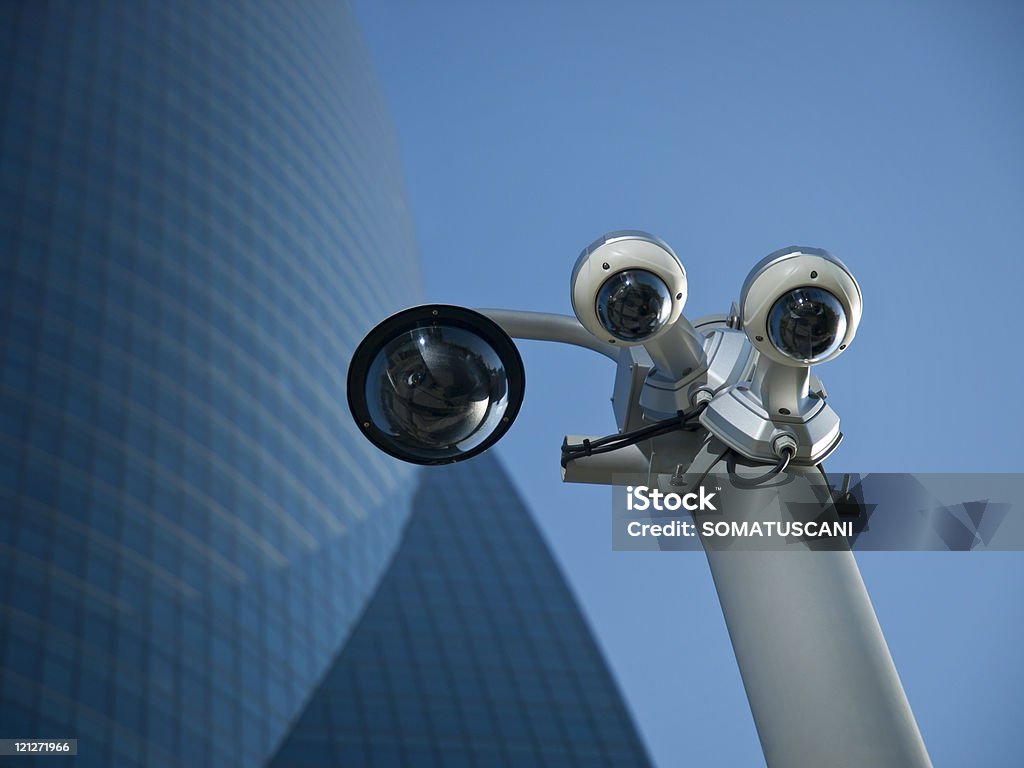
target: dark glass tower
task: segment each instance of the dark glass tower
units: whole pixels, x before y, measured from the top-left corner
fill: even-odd
[[[415,477],[410,469],[386,459],[360,437],[344,403],[347,358],[369,325],[419,296],[417,261],[401,186],[396,146],[357,32],[344,5],[331,2],[7,2],[0,4],[0,609],[0,738],[79,738],[79,766],[258,766],[269,756],[335,655],[398,539]]]
[[[321,766],[521,766],[640,767],[650,764],[617,689],[558,567],[503,468],[491,453],[462,464],[423,471],[413,503],[413,513],[393,561],[349,639],[270,764],[276,768]]]
[[[405,540],[416,547],[388,573],[424,599],[419,612],[399,595],[367,615],[368,632],[412,654],[392,661],[375,684],[356,680],[362,731],[340,730],[339,741],[318,741],[322,757],[351,747],[386,763],[389,737],[401,756],[590,763],[642,753],[618,696],[556,569],[521,507],[498,466],[487,460],[422,476],[380,454],[359,435],[343,401],[349,355],[371,324],[420,297],[410,220],[404,208],[396,146],[357,32],[344,5],[333,2],[0,2],[0,492],[0,738],[78,738],[78,758],[17,758],[14,766],[255,766],[309,752],[309,719],[322,701],[344,718],[335,682],[366,643],[344,644],[397,545],[419,481],[417,522]],[[449,506],[476,517],[484,504],[509,548],[482,527],[453,527]],[[466,554],[465,562],[438,558],[424,535]],[[374,718],[387,710],[403,720],[388,736]]]

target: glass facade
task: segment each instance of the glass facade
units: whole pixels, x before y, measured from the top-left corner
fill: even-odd
[[[650,764],[623,701],[563,577],[510,480],[493,454],[485,454],[461,464],[430,468],[421,473],[412,513],[397,553],[349,639],[271,762],[276,768],[322,766],[519,766],[638,767]]]
[[[403,205],[396,145],[356,30],[344,5],[333,2],[4,2],[0,9],[0,478],[0,738],[79,738],[78,766],[260,766],[272,753],[340,647],[398,540],[416,475],[383,456],[358,435],[344,401],[346,361],[363,333],[382,316],[419,299],[418,276],[410,221]]]
[[[420,300],[412,227],[403,202],[397,147],[358,33],[340,2],[0,2],[0,511],[0,738],[78,739],[78,757],[0,758],[0,765],[154,766],[367,765],[644,765],[647,759],[615,687],[563,579],[499,464],[492,457],[421,473],[381,455],[359,433],[344,402],[347,361],[362,335],[384,315]]]

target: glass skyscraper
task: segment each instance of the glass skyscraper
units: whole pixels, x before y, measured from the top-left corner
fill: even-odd
[[[359,436],[343,401],[347,358],[365,330],[384,315],[418,299],[418,276],[410,223],[403,202],[395,143],[358,35],[345,8],[334,3],[29,2],[0,4],[2,127],[0,226],[0,468],[0,722],[5,737],[79,738],[81,765],[258,765],[269,756],[336,652],[395,545],[415,477],[409,469],[383,457]]]
[[[362,334],[387,313],[419,301],[418,269],[393,135],[360,39],[344,4],[333,2],[134,2],[0,3],[0,481],[0,738],[78,738],[80,766],[256,766],[289,758],[284,744],[308,732],[302,724],[335,677],[326,678],[397,545],[418,483],[436,483],[383,456],[360,437],[344,404],[347,360]],[[558,703],[532,688],[525,702]],[[548,755],[562,749],[537,740],[528,742]],[[499,569],[488,578],[500,586],[510,577]],[[543,689],[559,689],[566,666]],[[492,630],[514,632],[506,615]]]
[[[271,765],[275,768],[318,766],[459,766],[640,767],[650,764],[623,702],[563,577],[508,476],[493,454],[484,454],[465,463],[423,471],[403,540],[379,587],[342,650],[286,738]]]

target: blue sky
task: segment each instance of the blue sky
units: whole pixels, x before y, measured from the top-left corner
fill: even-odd
[[[1022,471],[1021,246],[1024,241],[1024,5],[1007,2],[797,3],[681,2],[432,3],[358,0],[354,3],[396,127],[429,301],[570,313],[569,274],[578,251],[606,230],[647,229],[668,241],[682,258],[689,276],[688,317],[727,310],[751,265],[772,250],[791,244],[825,247],[844,259],[861,281],[866,305],[857,339],[846,354],[818,370],[842,419],[846,441],[829,463],[830,471]],[[609,490],[560,484],[557,458],[562,434],[612,432],[612,363],[585,351],[526,341],[527,398],[518,421],[496,449],[521,488],[587,612],[656,762],[662,765],[757,765],[759,746],[705,560],[699,553],[611,553]],[[1024,668],[1017,646],[1024,631],[1024,554],[858,554],[857,558],[927,745],[937,765],[1015,765],[1023,754],[1018,735]]]

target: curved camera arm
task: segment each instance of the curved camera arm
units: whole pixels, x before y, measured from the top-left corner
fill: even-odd
[[[620,352],[624,347],[600,340],[587,330],[575,317],[557,314],[501,309],[476,309],[481,313],[499,325],[513,338],[558,342],[590,349],[616,361],[620,359]],[[652,357],[661,378],[674,382],[681,380],[706,367],[707,362],[703,350],[704,336],[692,326],[686,318],[681,316],[668,331],[659,338],[642,345]]]
[[[614,344],[601,341],[584,328],[575,317],[558,314],[499,309],[476,309],[481,313],[496,323],[513,338],[558,342],[586,348],[599,353],[618,362],[620,348]]]
[[[706,369],[708,363],[704,348],[705,337],[690,322],[685,316],[681,315],[670,328],[651,341],[644,342],[642,346],[647,351],[655,365],[654,376],[667,382],[676,383],[687,380]]]

